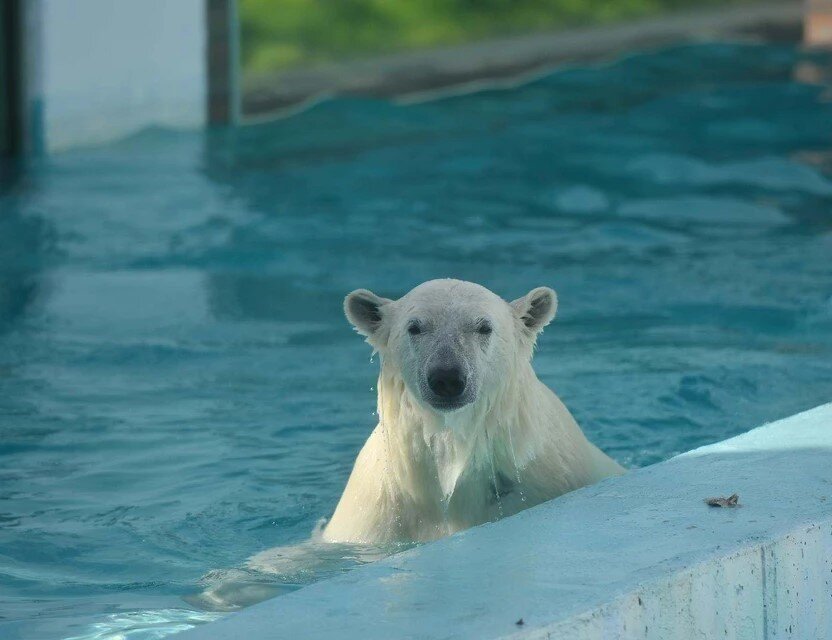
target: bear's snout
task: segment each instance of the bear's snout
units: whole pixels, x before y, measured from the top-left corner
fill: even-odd
[[[454,365],[450,366],[442,366],[434,368],[428,375],[428,385],[430,389],[436,396],[445,400],[454,400],[459,398],[463,394],[466,384],[466,376],[459,366]]]

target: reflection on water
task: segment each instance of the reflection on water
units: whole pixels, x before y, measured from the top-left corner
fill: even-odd
[[[362,286],[393,297],[430,278],[450,276],[476,281],[511,299],[540,284],[555,287],[561,300],[558,320],[543,334],[534,363],[542,380],[557,390],[594,442],[626,465],[644,465],[828,400],[832,389],[832,101],[828,100],[831,54],[768,46],[701,45],[630,57],[612,65],[565,70],[511,91],[489,91],[411,106],[355,99],[325,103],[290,120],[203,135],[153,130],[117,145],[39,160],[0,196],[0,588],[0,637],[152,637],[211,618],[188,610],[182,599],[200,591],[204,574],[252,584],[252,593],[290,590],[368,560],[355,550],[316,554],[297,573],[244,568],[246,558],[271,547],[303,544],[318,520],[332,512],[358,449],[374,426],[376,364],[341,314],[344,293]]]
[[[54,234],[51,225],[38,215],[29,212],[27,207],[21,204],[33,190],[17,172],[10,170],[0,173],[6,180],[0,184],[0,254],[0,332],[11,330],[36,303],[43,285],[42,272],[54,249]]]

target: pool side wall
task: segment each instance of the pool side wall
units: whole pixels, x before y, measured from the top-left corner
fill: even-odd
[[[24,107],[27,125],[24,135],[29,153],[53,152],[116,140],[150,127],[195,128],[205,124],[207,95],[206,16],[205,0],[149,0],[113,3],[109,0],[26,0],[23,32],[26,48]]]
[[[487,524],[260,604],[181,635],[182,640],[264,639],[305,637],[374,638],[528,638],[573,639],[632,638],[679,639],[711,637],[743,639],[832,638],[832,403],[721,442],[567,495],[501,521]],[[738,508],[708,507],[704,498],[739,493]]]

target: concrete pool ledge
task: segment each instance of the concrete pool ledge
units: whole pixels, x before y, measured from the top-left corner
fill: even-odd
[[[177,636],[185,640],[300,638],[564,638],[584,640],[608,638],[832,638],[832,404],[827,404],[719,443],[691,451],[670,460],[569,494],[507,519],[473,529],[263,603]],[[704,498],[739,494],[739,508],[706,507]]]

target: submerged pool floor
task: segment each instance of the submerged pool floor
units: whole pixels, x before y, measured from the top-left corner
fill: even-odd
[[[342,296],[360,286],[392,298],[429,278],[450,276],[479,282],[510,300],[541,284],[558,290],[559,317],[540,339],[535,365],[541,379],[556,390],[594,442],[627,466],[643,466],[831,399],[832,377],[832,56],[781,47],[712,44],[683,47],[629,57],[609,65],[560,71],[524,86],[406,106],[371,100],[335,100],[283,121],[209,135],[150,131],[118,144],[4,168],[0,208],[0,638],[24,638],[152,638],[214,617],[191,609],[180,597],[198,590],[200,577],[214,569],[238,566],[253,552],[306,539],[319,519],[333,511],[356,453],[374,425],[375,362],[341,314]],[[271,581],[277,593],[332,574],[354,560],[326,561]]]

